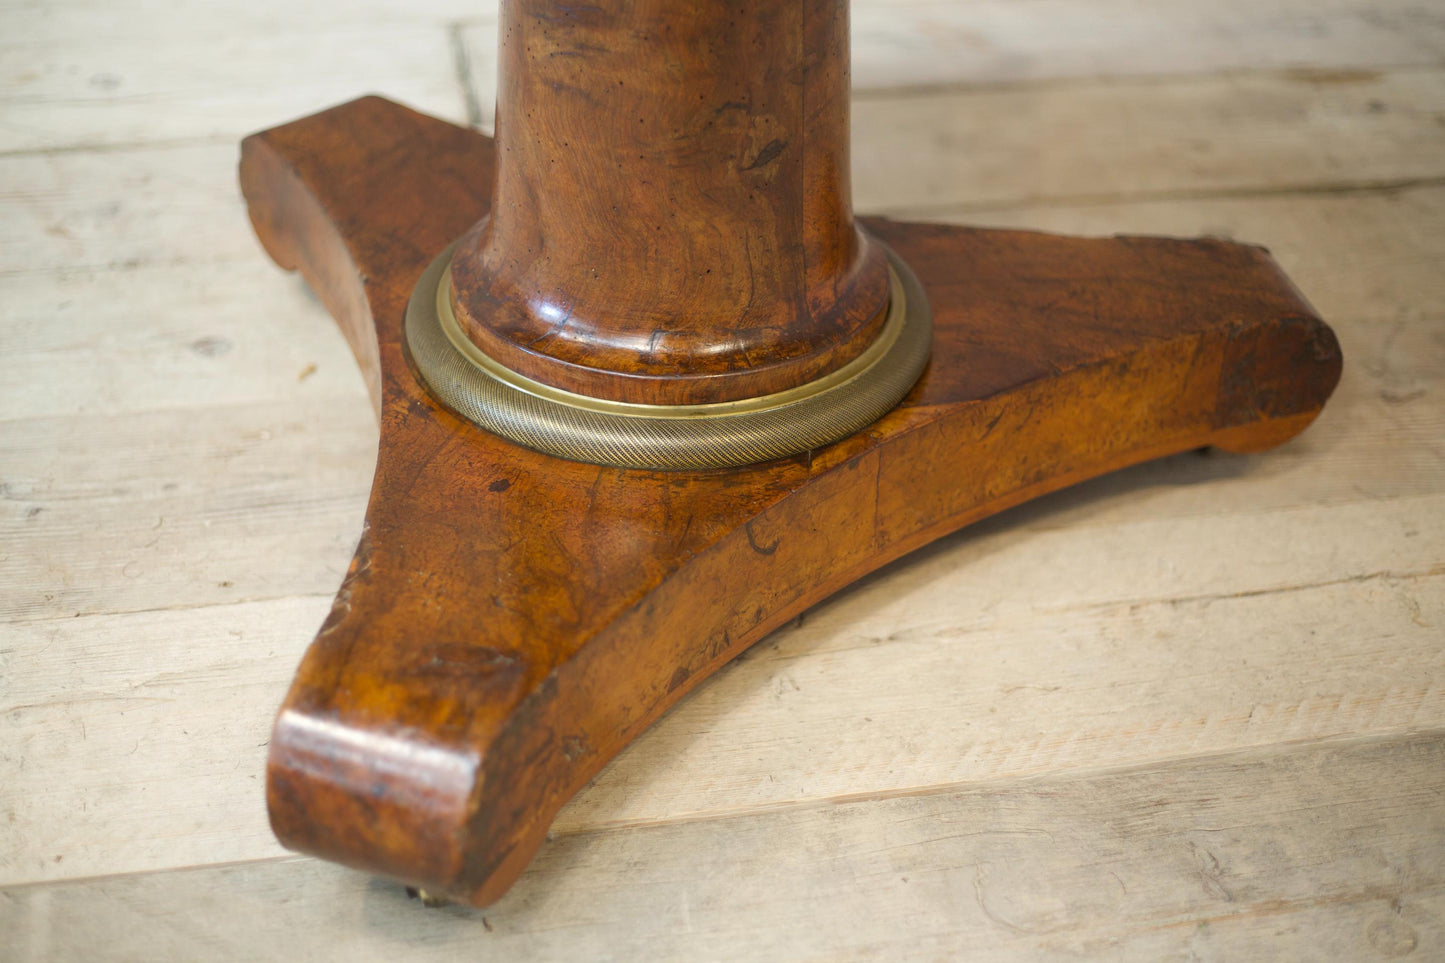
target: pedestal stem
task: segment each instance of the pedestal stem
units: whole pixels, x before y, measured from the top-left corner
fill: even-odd
[[[786,390],[834,371],[865,350],[881,328],[888,296],[886,258],[852,220],[848,159],[848,29],[846,0],[696,2],[692,0],[600,0],[586,5],[546,0],[503,0],[501,7],[496,179],[491,214],[463,239],[453,266],[453,304],[462,329],[479,348],[514,371],[555,387],[610,400],[671,405],[728,401]]]

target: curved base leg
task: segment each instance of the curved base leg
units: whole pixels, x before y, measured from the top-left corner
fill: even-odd
[[[1309,425],[1336,384],[1342,364],[1336,340],[1262,249],[1229,243],[1125,237],[1096,240],[870,219],[869,227],[913,267],[932,300],[936,335],[930,369],[902,405],[866,431],[806,456],[733,471],[681,474],[607,468],[552,459],[487,434],[441,409],[418,380],[403,350],[402,316],[412,287],[429,260],[487,211],[491,140],[371,97],[248,138],[243,149],[241,180],[257,232],[276,261],[305,275],[343,327],[367,376],[381,419],[380,454],[363,536],[332,611],[306,656],[276,723],[268,766],[268,799],[273,827],[285,845],[484,905],[500,896],[528,863],[559,807],[631,739],[707,675],[786,620],[873,569],[943,534],[1033,497],[1133,463],[1209,444],[1244,453],[1279,444]]]

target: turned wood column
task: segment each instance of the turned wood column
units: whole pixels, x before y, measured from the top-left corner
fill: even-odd
[[[854,224],[848,155],[849,86],[847,0],[600,0],[585,4],[547,0],[502,0],[495,174],[491,213],[461,240],[452,267],[452,305],[463,332],[486,354],[515,371],[550,386],[614,401],[672,405],[738,400],[794,388],[833,371],[861,353],[880,331],[888,302],[888,270],[884,251]]]

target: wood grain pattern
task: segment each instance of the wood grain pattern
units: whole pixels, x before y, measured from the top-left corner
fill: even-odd
[[[1288,747],[1110,772],[1083,773],[892,798],[864,798],[730,818],[625,828],[557,838],[513,891],[483,913],[456,907],[425,913],[397,888],[316,861],[291,859],[0,891],[0,927],[21,936],[11,947],[18,961],[83,958],[101,947],[108,958],[335,956],[364,961],[393,961],[399,945],[417,960],[572,960],[580,954],[619,959],[949,959],[1069,961],[1094,957],[1147,961],[1175,959],[1429,959],[1445,937],[1445,812],[1437,803],[1445,743],[1437,730],[1408,736]],[[730,869],[725,873],[698,872],[699,853]]]
[[[1445,565],[1445,187],[1426,66],[1441,63],[1439,12],[1422,0],[854,0],[854,177],[860,210],[1073,233],[1209,234],[1264,243],[1339,335],[1347,367],[1327,410],[1303,436],[1262,456],[1177,455],[1083,483],[944,538],[812,609],[703,683],[611,763],[558,816],[549,842],[508,898],[483,913],[423,911],[392,885],[306,858],[277,861],[260,782],[273,711],[336,589],[361,529],[378,431],[349,348],[314,296],[260,257],[234,185],[235,142],[247,132],[372,89],[448,119],[490,122],[497,33],[485,0],[149,4],[0,2],[0,284],[0,899],[1,956],[25,959],[397,958],[876,958],[878,946],[942,958],[1391,959],[1408,948],[1384,937],[1401,921],[1417,933],[1411,960],[1431,957],[1445,906],[1409,870],[1436,862],[1439,767],[1409,768],[1445,720],[1441,578],[1417,575]],[[920,935],[915,881],[959,868],[959,850],[938,843],[908,851],[910,885],[883,874],[891,853],[841,879],[816,823],[790,822],[768,839],[771,874],[735,860],[727,841],[771,818],[848,808],[850,838],[886,837],[909,797],[946,792],[981,801],[1072,783],[1104,813],[1130,810],[1130,796],[1100,797],[1097,768],[1145,767],[1116,784],[1157,815],[1198,779],[1253,840],[1250,895],[1226,902],[1191,878],[1148,824],[1087,856],[1106,826],[1088,817],[1053,835],[1061,863],[990,918],[973,910],[968,867]],[[1164,893],[1173,915],[1118,916],[1097,899],[1108,870],[1158,844],[1125,878],[1131,893]],[[934,135],[910,142],[905,181],[887,161],[893,118]],[[1317,756],[1321,737],[1410,733],[1362,743],[1352,761]],[[1047,936],[1007,928],[1045,913],[1066,924]],[[1242,775],[1257,761],[1282,775],[1274,792]],[[832,886],[873,898],[798,900]],[[1351,831],[1378,810],[1388,814],[1373,837]],[[871,682],[906,678],[907,697]],[[978,807],[953,820],[987,829]],[[470,70],[446,48],[465,38]],[[1345,785],[1370,786],[1351,810]],[[1338,873],[1365,886],[1344,897]]]
[[[857,202],[862,210],[908,216],[944,214],[992,223],[982,212],[1025,205],[1101,204],[1120,197],[1184,199],[1220,194],[1302,193],[1323,182],[1358,190],[1435,181],[1438,168],[1429,158],[1445,150],[1445,126],[1421,120],[1445,114],[1445,69],[1436,66],[1401,71],[1324,74],[1259,73],[1229,78],[1113,79],[1041,87],[941,90],[911,95],[877,93],[855,105]],[[924,141],[970,145],[970,150],[898,152],[894,145]],[[1116,138],[1125,130],[1138,163],[1120,165]],[[1039,129],[1048,132],[1049,149],[1038,150]],[[986,130],[986,143],[974,146]],[[1293,120],[1282,130],[1283,115]]]
[[[300,268],[334,310],[381,391],[382,446],[365,535],[332,614],[308,655],[276,726],[268,771],[273,824],[286,844],[488,903],[506,889],[535,850],[556,810],[635,734],[711,670],[804,608],[879,565],[947,531],[1044,492],[1136,461],[1210,443],[1245,452],[1280,443],[1312,421],[1339,376],[1336,342],[1260,250],[1231,244],[1126,238],[1096,241],[873,221],[869,225],[916,269],[935,305],[935,362],[907,403],[866,433],[803,459],[734,472],[676,478],[566,463],[511,447],[438,411],[400,358],[399,313],[417,273],[463,217],[486,208],[474,178],[459,173],[483,165],[490,142],[373,98],[249,139],[241,175],[261,238],[281,264]],[[421,195],[453,192],[444,217],[418,219]],[[406,225],[410,242],[377,244]],[[385,172],[372,172],[369,157],[390,156]],[[366,321],[377,325],[376,349],[363,334]],[[1108,302],[1087,295],[1100,284]]]
[[[1194,472],[1202,459],[1192,455],[1102,479],[973,527],[811,609],[729,664],[629,746],[556,816],[553,835],[686,820],[725,820],[751,812],[909,794],[955,785],[1004,785],[1028,775],[1135,766],[1312,739],[1403,733],[1445,719],[1445,659],[1438,642],[1445,585],[1440,569],[1445,497],[1413,498],[1277,510],[1230,507],[1270,490],[1271,469],[1261,466],[1238,480]],[[261,781],[271,720],[311,636],[327,614],[330,589],[322,596],[31,621],[7,627],[6,755],[0,755],[0,804],[16,821],[0,820],[0,884],[11,885],[274,856],[281,851],[267,825]],[[1170,492],[1195,496],[1160,518],[1130,518],[1128,505],[1154,506]],[[331,545],[337,580],[350,546]],[[305,549],[299,542],[265,544],[272,554]],[[1318,449],[1298,474],[1317,473]]]
[[[888,281],[885,253],[855,226],[851,205],[847,0],[818,0],[782,5],[766,0],[703,5],[656,0],[568,6],[545,0],[507,0],[502,6],[495,182],[489,214],[461,239],[452,266],[452,294],[458,320],[471,339],[501,364],[553,387],[617,401],[671,405],[735,401],[795,388],[845,365],[875,341],[886,316]],[[477,170],[479,183],[490,184],[490,171]]]
[[[1293,218],[1256,214],[1293,196],[1305,198],[1289,209],[1308,213],[1370,190],[1432,189],[1441,181],[1437,159],[1445,150],[1445,129],[1433,122],[1443,85],[1438,70],[1368,73],[1349,82],[1311,83],[1279,75],[1158,79],[1153,82],[1047,85],[1038,89],[896,94],[860,102],[853,108],[855,197],[863,211],[968,219],[987,224],[1047,224],[1053,207],[1085,204],[1098,212],[1103,233],[1111,233],[1109,206],[1144,201],[1141,190],[1181,211],[1217,197],[1251,219],[1246,237],[1294,252],[1345,257],[1358,246],[1346,217],[1313,247],[1292,239]],[[198,246],[207,252],[200,264],[254,259],[255,239],[234,232],[213,214],[234,207],[233,144],[156,144],[119,149],[0,156],[0,180],[8,186],[9,215],[0,226],[0,257],[5,275],[62,274],[196,263]],[[1423,216],[1405,234],[1373,236],[1374,244],[1395,250],[1433,227]],[[908,157],[889,160],[889,145],[909,137],[920,143]],[[1019,117],[1044,117],[1046,125],[998,128]],[[1121,142],[1140,145],[1141,154],[1125,160],[1117,153]],[[1337,269],[1306,276],[1312,284],[1341,277]],[[1160,218],[1158,231],[1187,231]],[[936,192],[919,191],[920,179]]]
[[[497,4],[488,0],[427,0],[402,7],[378,0],[345,5],[256,2],[241,8],[197,1],[162,16],[99,0],[5,4],[0,54],[26,68],[0,73],[0,106],[9,122],[0,132],[0,153],[85,150],[208,139],[228,143],[241,133],[374,89],[426,112],[491,128],[496,94]],[[1295,71],[1327,80],[1407,66],[1438,65],[1445,56],[1445,25],[1423,0],[1270,0],[1221,0],[1205,5],[1184,0],[909,0],[853,0],[853,87],[862,92],[957,85],[1047,84],[1065,88],[1080,79],[1131,76],[1155,78],[1266,70]],[[467,67],[461,84],[453,68],[458,61]]]

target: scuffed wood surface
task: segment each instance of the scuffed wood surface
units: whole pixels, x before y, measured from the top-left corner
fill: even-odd
[[[663,834],[698,826],[726,839],[734,812],[788,812],[854,797],[853,814],[964,778],[1008,793],[1023,775],[1134,765],[1170,772],[1203,752],[1272,753],[1286,765],[1318,737],[1376,733],[1349,765],[1394,803],[1391,819],[1429,828],[1443,777],[1399,789],[1399,733],[1430,747],[1442,720],[1445,538],[1445,162],[1439,117],[1445,22],[1432,2],[1168,3],[1115,0],[974,4],[855,3],[855,191],[863,211],[1082,233],[1209,233],[1265,243],[1339,333],[1348,364],[1327,413],[1297,442],[1261,457],[1181,456],[1049,497],[910,558],[774,636],[672,712],[560,815],[562,840],[604,829],[633,873],[741,880],[728,850],[633,848],[635,822]],[[193,951],[327,933],[318,949],[394,958],[398,939],[447,959],[477,948],[476,917],[443,928],[385,887],[304,860],[138,877],[128,874],[280,855],[266,825],[258,777],[272,714],[353,550],[369,485],[376,430],[362,380],[336,327],[302,288],[264,262],[234,190],[235,139],[247,132],[373,89],[455,120],[489,121],[491,63],[486,10],[470,2],[137,6],[70,0],[0,7],[0,483],[0,881],[10,887],[0,932],[34,958],[98,955],[86,932],[104,932],[115,957],[141,954],[115,937],[187,940]],[[1266,939],[1293,958],[1366,959],[1405,952],[1391,919],[1410,923],[1419,959],[1437,945],[1441,896],[1382,875],[1370,897],[1331,900],[1331,875],[1286,887],[1339,822],[1277,827],[1258,891],[1288,910],[1221,919],[1202,887],[1180,897],[1178,922],[1117,945],[1121,957],[1245,958]],[[912,919],[906,894],[802,923],[729,903],[670,904],[673,930],[772,932],[773,955],[859,957]],[[517,926],[556,955],[719,945],[654,942],[603,914],[647,901],[570,875],[568,850],[545,848],[535,898],[551,907]],[[1041,943],[1005,945],[1007,925],[982,921],[916,949],[939,957],[997,944],[996,958],[1029,958]],[[1024,919],[1098,907],[1093,876],[1039,887]],[[1439,865],[1429,833],[1381,832],[1376,853],[1390,867]],[[946,139],[909,143],[909,179],[892,178],[883,141],[927,126],[929,112]],[[772,836],[777,861],[828,866],[809,836]],[[345,53],[401,23],[391,58]],[[912,695],[868,689],[883,670],[907,682]],[[1060,915],[1060,947],[1085,917]],[[1187,859],[1178,836],[1152,852]],[[230,56],[172,53],[213,43]],[[789,943],[832,929],[836,944]],[[475,84],[457,83],[458,48]],[[1191,678],[1168,674],[1181,652]],[[878,930],[838,927],[856,916]]]
[[[1298,746],[1114,773],[1051,777],[996,787],[956,787],[936,794],[855,800],[741,816],[569,835],[556,840],[506,899],[482,913],[455,907],[426,913],[396,888],[321,862],[293,859],[138,875],[0,892],[0,928],[16,934],[19,959],[84,958],[103,945],[119,958],[173,958],[394,960],[400,950],[412,959],[949,959],[1006,960],[1141,959],[1431,959],[1445,937],[1445,809],[1437,805],[1445,742],[1434,732],[1406,738]]]

